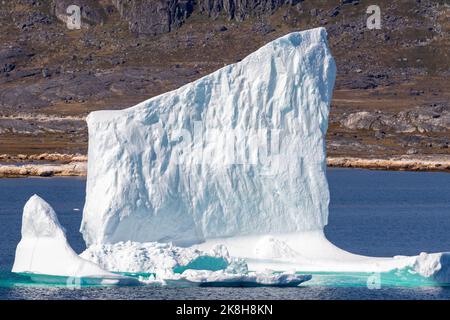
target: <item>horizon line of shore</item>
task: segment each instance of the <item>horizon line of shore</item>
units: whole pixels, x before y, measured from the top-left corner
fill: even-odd
[[[25,155],[21,154],[17,155],[0,155],[0,178],[29,177],[78,176],[87,176],[87,156],[80,154],[70,154],[46,153],[35,155]],[[333,156],[327,157],[327,166],[333,168],[351,168],[381,170],[404,171],[433,171],[450,172],[450,155],[416,155],[414,156],[407,155],[382,159],[384,158],[364,158],[349,156]]]

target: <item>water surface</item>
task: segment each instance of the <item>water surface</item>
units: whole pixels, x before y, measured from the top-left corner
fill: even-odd
[[[329,224],[325,230],[327,237],[338,246],[350,252],[372,256],[415,255],[423,251],[429,252],[450,251],[450,178],[450,174],[444,173],[374,171],[351,169],[330,169],[328,173],[331,197]],[[0,299],[267,299],[450,299],[450,287],[433,287],[426,284],[410,287],[392,287],[383,283],[381,289],[371,290],[362,285],[333,287],[317,285],[294,288],[172,288],[134,287],[84,288],[75,290],[70,288],[45,286],[38,287],[20,286],[21,280],[10,273],[14,257],[14,250],[20,238],[21,216],[23,206],[30,196],[37,193],[52,205],[57,213],[61,223],[66,229],[70,243],[77,252],[84,250],[84,243],[78,231],[80,225],[85,194],[85,178],[28,178],[26,179],[0,179],[0,283],[15,283],[14,287],[6,284],[0,287]],[[352,275],[363,279],[368,275]]]

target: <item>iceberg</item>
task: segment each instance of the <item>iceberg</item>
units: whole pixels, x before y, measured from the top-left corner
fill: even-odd
[[[87,193],[81,230],[87,244],[110,243],[129,240],[139,242],[172,242],[178,245],[189,246],[213,238],[320,230],[327,224],[329,196],[325,170],[325,135],[336,70],[334,61],[328,49],[325,29],[320,28],[307,31],[291,33],[264,46],[238,63],[230,65],[179,89],[153,98],[127,110],[92,112],[87,119],[89,134]]]
[[[323,230],[328,222],[329,191],[326,176],[325,134],[327,130],[329,109],[336,73],[335,63],[327,45],[327,35],[324,27],[289,34],[271,42],[236,64],[230,65],[176,90],[150,99],[128,109],[117,111],[95,111],[88,116],[89,140],[87,190],[81,230],[88,249],[78,257],[70,247],[52,209],[39,198],[33,197],[25,208],[21,242],[18,246],[13,271],[74,276],[111,276],[111,272],[144,274],[151,275],[140,281],[149,284],[176,282],[203,285],[297,285],[310,279],[309,273],[320,272],[389,273],[412,274],[441,283],[450,283],[450,253],[423,253],[418,256],[374,257],[360,256],[340,249],[326,239]]]
[[[208,253],[192,248],[179,248],[171,244],[155,243],[143,243],[123,242],[112,245],[95,245],[91,246],[79,255],[74,252],[67,241],[64,229],[60,224],[54,211],[48,203],[35,194],[26,204],[24,208],[22,226],[22,238],[17,247],[15,259],[12,272],[24,275],[31,278],[32,282],[43,283],[64,284],[69,287],[87,285],[138,285],[142,284],[159,285],[218,286],[222,284],[226,286],[297,286],[301,283],[310,279],[308,276],[292,274],[273,275],[266,273],[247,273],[248,269],[245,261],[230,257],[226,248],[220,245],[214,248]],[[144,274],[151,275],[144,278]]]
[[[139,282],[132,278],[123,276],[106,271],[102,269],[97,265],[78,256],[69,245],[66,238],[65,231],[58,221],[56,214],[49,204],[35,194],[26,204],[24,208],[22,224],[22,237],[17,247],[15,259],[12,272],[39,275],[46,275],[79,278],[81,282],[89,284],[114,285],[125,285],[138,284]]]

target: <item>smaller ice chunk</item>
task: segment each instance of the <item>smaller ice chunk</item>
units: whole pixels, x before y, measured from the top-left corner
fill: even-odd
[[[67,241],[64,228],[60,225],[55,212],[50,205],[36,194],[29,199],[24,208],[22,222],[22,238],[17,247],[15,259],[12,272],[46,275],[97,279],[99,281],[89,281],[89,283],[108,284],[138,284],[138,280],[105,271],[97,265],[78,256],[72,249]]]
[[[262,272],[236,273],[230,273],[225,270],[217,271],[195,270],[187,270],[180,275],[175,276],[172,281],[183,281],[201,286],[217,286],[224,287],[228,286],[233,287],[257,287],[261,286],[268,287],[272,286],[279,287],[294,287],[298,286],[302,283],[311,279],[311,275],[306,275],[291,273],[275,273],[271,271]],[[170,283],[171,280],[165,280]]]
[[[413,270],[424,277],[431,278],[436,281],[440,283],[450,283],[450,253],[447,252],[443,253],[435,253],[427,254],[429,253],[422,252],[419,256],[415,257],[415,260],[413,266]]]

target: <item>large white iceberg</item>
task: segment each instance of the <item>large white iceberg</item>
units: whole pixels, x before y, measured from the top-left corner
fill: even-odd
[[[87,245],[131,240],[140,242],[157,241],[188,245],[219,237],[321,230],[327,223],[329,195],[325,172],[325,150],[324,139],[335,76],[335,63],[328,49],[325,29],[320,28],[302,32],[295,32],[273,41],[234,65],[230,65],[179,89],[148,100],[132,108],[119,111],[97,111],[88,115],[89,139],[87,194],[81,230]]]
[[[44,251],[54,247],[67,259],[83,265],[87,259],[101,270],[143,273],[155,272],[165,279],[201,282],[232,281],[289,284],[304,281],[306,277],[247,272],[247,268],[259,272],[266,270],[308,272],[386,272],[399,269],[441,282],[450,282],[449,253],[439,253],[408,257],[378,258],[355,255],[337,248],[325,238],[323,231],[328,219],[329,192],[326,178],[325,143],[329,109],[336,72],[334,61],[328,48],[325,28],[288,34],[268,44],[236,64],[228,66],[177,90],[158,96],[126,110],[92,112],[87,119],[89,130],[89,157],[86,201],[81,229],[88,248],[80,257],[70,253],[64,237],[57,231],[50,242],[40,250],[40,263],[55,256]],[[35,241],[28,240],[29,235],[25,233],[17,251],[14,271],[28,271],[54,274],[64,269],[63,274],[75,273],[62,262],[54,270],[47,263],[32,268],[27,265],[29,259],[33,259]],[[202,256],[208,257],[209,271],[192,271],[195,260]],[[215,270],[222,256],[226,261],[223,270]],[[47,222],[39,234],[46,233],[45,228],[56,229]],[[51,211],[32,207],[29,211]]]

